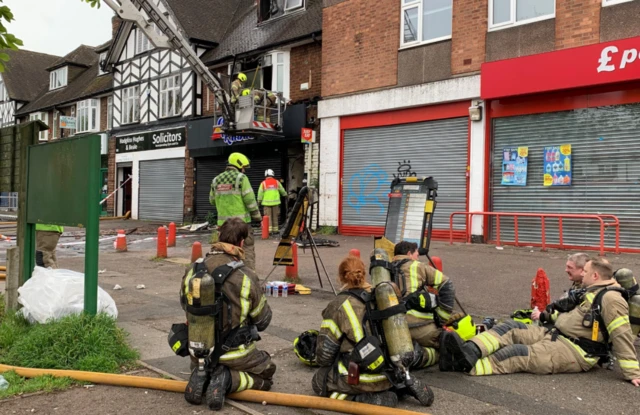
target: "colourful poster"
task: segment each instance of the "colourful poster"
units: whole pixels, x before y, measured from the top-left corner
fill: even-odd
[[[544,148],[544,187],[555,186],[570,186],[572,179],[571,144],[562,145]]]
[[[501,184],[507,186],[526,186],[528,158],[528,147],[518,147],[516,148],[504,148],[502,154],[502,179]]]

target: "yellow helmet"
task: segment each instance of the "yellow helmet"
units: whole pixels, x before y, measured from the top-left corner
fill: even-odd
[[[240,153],[235,152],[230,155],[228,160],[228,164],[232,166],[234,166],[240,169],[249,167],[250,163],[248,158],[244,155]]]
[[[246,96],[250,95],[250,89],[243,89],[241,94],[242,96]]]
[[[238,79],[242,82],[246,82],[247,80],[247,76],[243,73],[242,72],[238,74]]]
[[[447,327],[451,330],[455,331],[463,340],[467,341],[471,339],[476,333],[476,329],[473,321],[471,315],[465,315],[465,316],[447,324],[446,328]]]

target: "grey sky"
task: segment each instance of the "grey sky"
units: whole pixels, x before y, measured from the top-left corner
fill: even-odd
[[[111,19],[113,12],[109,7],[103,4],[100,9],[95,9],[80,0],[5,0],[2,2],[12,10],[15,20],[6,26],[8,31],[13,34],[24,42],[23,49],[62,56],[70,52],[81,44],[96,46],[109,40],[111,36]]]

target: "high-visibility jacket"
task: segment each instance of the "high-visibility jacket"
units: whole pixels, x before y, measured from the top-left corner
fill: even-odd
[[[57,232],[61,234],[63,233],[64,229],[62,226],[55,225],[37,224],[36,225],[36,231],[42,231]]]
[[[284,188],[280,182],[272,177],[269,177],[260,184],[258,194],[258,203],[264,206],[274,206],[281,205],[280,196],[285,197],[287,194]]]
[[[225,171],[213,179],[210,192],[210,203],[216,206],[218,216],[217,225],[220,226],[228,219],[234,217],[238,217],[248,224],[251,220],[260,221],[261,217],[254,194],[247,176],[234,167],[229,166]]]

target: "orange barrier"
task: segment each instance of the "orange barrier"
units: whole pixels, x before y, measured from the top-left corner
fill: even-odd
[[[176,245],[176,226],[174,222],[171,222],[169,225],[168,245],[168,247],[175,247]]]
[[[292,253],[293,265],[289,266],[286,266],[285,270],[285,274],[286,278],[295,280],[299,279],[298,268],[298,248],[297,243],[294,242],[292,245]]]
[[[196,261],[198,259],[203,257],[202,247],[200,242],[197,241],[193,243],[192,248],[191,261],[192,263]]]
[[[157,247],[157,253],[156,257],[159,258],[167,258],[167,243],[166,232],[165,228],[161,226],[161,227],[158,228]]]
[[[270,231],[270,219],[268,215],[264,215],[262,220],[261,229],[262,233],[261,237],[263,240],[268,239],[269,239]]]
[[[126,235],[124,230],[118,230],[117,233],[117,237],[115,243],[115,248],[117,252],[126,252],[127,248]]]

